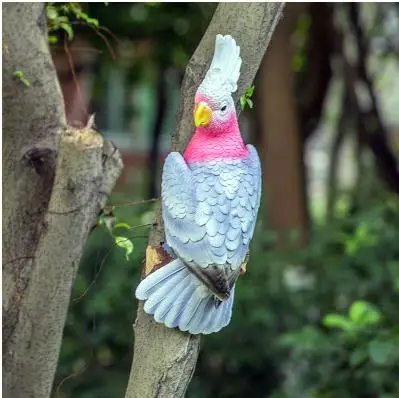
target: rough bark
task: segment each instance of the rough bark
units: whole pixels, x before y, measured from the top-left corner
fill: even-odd
[[[242,66],[240,79],[235,97],[236,104],[254,78],[274,30],[282,14],[284,3],[220,3],[208,28],[187,67],[181,90],[181,97],[175,129],[172,138],[172,150],[183,151],[193,131],[192,112],[194,95],[209,66],[213,53],[216,34],[231,34],[241,46]],[[133,363],[125,397],[157,397],[178,398],[184,396],[194,371],[199,350],[200,338],[174,329],[168,329],[154,322],[152,318],[143,312],[143,303],[139,302],[137,320],[134,326],[135,334]],[[164,236],[160,211],[155,214],[154,224],[149,243],[150,247],[158,251]],[[147,255],[146,273],[159,261],[152,256]]]
[[[8,3],[3,5],[3,239],[3,390],[7,397],[33,397],[44,398],[50,395],[58,358],[71,290],[85,241],[121,171],[122,163],[119,154],[111,144],[103,141],[100,135],[89,126],[83,129],[71,129],[66,126],[63,100],[48,47],[44,3]],[[22,71],[29,86],[13,75],[15,71]]]
[[[294,3],[287,5],[284,20],[278,26],[270,44],[270,48],[264,58],[259,73],[257,105],[259,110],[260,131],[262,142],[260,149],[263,168],[263,182],[265,204],[269,223],[272,229],[278,233],[277,249],[286,247],[288,242],[287,236],[290,231],[297,230],[301,232],[301,238],[296,242],[303,245],[307,240],[308,223],[303,166],[303,148],[300,131],[294,92],[294,73],[292,69],[292,49],[290,45],[290,39],[300,13],[306,10],[307,3]]]

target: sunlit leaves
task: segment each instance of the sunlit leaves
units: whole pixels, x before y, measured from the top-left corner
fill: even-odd
[[[352,256],[357,253],[360,248],[363,247],[371,246],[375,245],[378,241],[378,237],[373,229],[371,225],[365,222],[361,222],[356,229],[352,237],[347,237],[345,244],[345,251],[348,255]]]
[[[336,328],[346,332],[352,332],[361,327],[378,325],[382,318],[380,310],[374,305],[363,300],[353,301],[350,307],[347,316],[341,314],[331,313],[324,316],[323,321],[324,326],[331,328]]]
[[[251,110],[253,107],[253,102],[251,98],[252,97],[254,92],[255,87],[254,85],[247,88],[245,93],[244,95],[240,97],[240,101],[241,109],[244,110],[247,105]]]
[[[125,250],[125,254],[126,260],[129,260],[129,256],[133,253],[134,245],[132,241],[128,238],[123,236],[115,236],[113,237],[116,245],[117,246]]]
[[[372,304],[362,300],[354,302],[351,306],[349,310],[349,317],[351,321],[358,325],[375,325],[379,323],[381,319],[381,312],[377,307]]]
[[[73,40],[74,35],[68,16],[64,15],[60,15],[58,7],[53,3],[48,3],[46,10],[47,14],[48,28],[50,43],[57,43],[57,37],[51,33],[59,30],[63,30],[67,33],[68,40]]]
[[[354,327],[354,323],[344,315],[337,314],[331,313],[333,314],[327,314],[323,319],[323,325],[330,328],[335,328],[340,329],[346,332],[348,332],[352,331]]]
[[[48,40],[50,44],[54,44],[58,42],[57,32],[61,30],[65,32],[69,41],[74,40],[74,31],[73,31],[71,19],[81,21],[87,25],[97,29],[99,28],[99,23],[97,19],[89,17],[87,13],[83,11],[82,7],[80,3],[73,2],[69,3],[47,3],[46,9],[48,28],[49,35]]]
[[[130,231],[132,228],[128,223],[122,222],[116,223],[116,218],[114,214],[114,210],[113,206],[108,208],[104,209],[98,220],[98,226],[104,226],[112,236],[115,245],[125,251],[125,257],[128,262],[130,256],[133,252],[134,248],[134,244],[129,237],[119,235],[121,229]],[[115,230],[118,230],[118,234],[116,234]]]

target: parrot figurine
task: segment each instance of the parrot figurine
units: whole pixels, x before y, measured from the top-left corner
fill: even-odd
[[[167,249],[171,251],[173,260],[141,281],[136,290],[136,298],[145,301],[143,311],[154,316],[156,322],[194,334],[209,334],[219,331],[230,323],[236,282],[246,258],[255,227],[261,194],[261,167],[256,149],[251,145],[245,145],[239,129],[232,93],[236,91],[241,67],[240,48],[232,37],[217,34],[213,59],[204,79],[197,89],[193,113],[196,130],[183,155],[177,152],[170,153],[165,160],[162,176],[161,203]]]

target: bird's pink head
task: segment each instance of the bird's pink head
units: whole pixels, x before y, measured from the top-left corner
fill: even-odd
[[[209,69],[195,96],[193,115],[196,130],[184,154],[186,161],[190,163],[219,159],[234,159],[247,157],[248,152],[240,134],[232,93],[236,91],[241,66],[240,49],[232,37],[217,35],[214,55]]]
[[[228,132],[238,126],[237,123],[236,113],[234,103],[230,94],[225,95],[220,98],[211,95],[207,95],[198,91],[195,97],[193,115],[194,119],[194,123],[197,129],[208,135],[219,135]]]

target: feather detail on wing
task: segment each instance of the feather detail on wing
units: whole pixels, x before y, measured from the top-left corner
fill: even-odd
[[[260,166],[256,151],[253,147],[248,146],[251,155],[246,160],[233,160],[225,162],[207,162],[203,165],[191,165],[190,169],[180,154],[175,152],[168,155],[164,165],[162,183],[162,210],[167,243],[179,257],[185,262],[189,269],[221,299],[226,299],[238,276],[252,237],[258,211],[260,194]]]

